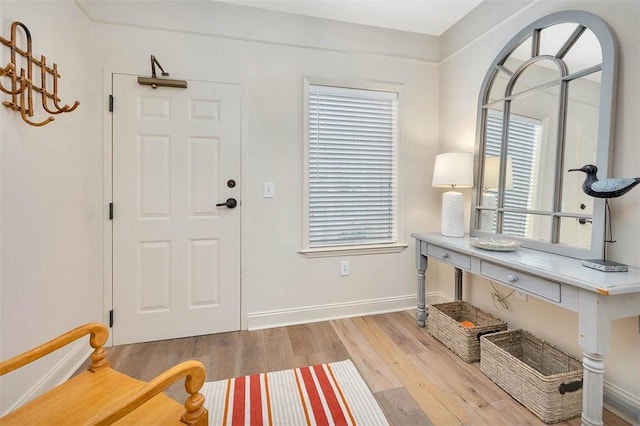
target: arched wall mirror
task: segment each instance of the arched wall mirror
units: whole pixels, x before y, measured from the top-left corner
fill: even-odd
[[[592,14],[580,11],[565,11],[543,17],[519,32],[499,53],[486,74],[479,97],[476,154],[476,188],[471,217],[471,236],[493,237],[497,234],[522,241],[522,246],[579,258],[602,258],[604,239],[604,200],[591,198],[582,192],[581,185],[585,176],[581,173],[568,173],[568,169],[590,164],[598,165],[600,176],[607,177],[614,119],[615,86],[617,72],[616,45],[611,31],[604,21]]]

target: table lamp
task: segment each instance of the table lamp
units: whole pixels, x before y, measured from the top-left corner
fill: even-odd
[[[473,154],[468,152],[452,152],[437,155],[435,161],[432,186],[437,187],[451,188],[451,190],[444,193],[442,197],[441,230],[441,235],[452,237],[464,237],[464,206],[462,193],[455,191],[456,187],[463,188],[473,186]]]

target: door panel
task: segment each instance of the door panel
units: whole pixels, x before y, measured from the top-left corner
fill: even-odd
[[[237,85],[190,81],[188,89],[140,86],[135,76],[113,74],[114,111],[113,116],[113,294],[114,326],[112,332],[114,344],[121,344],[238,330],[240,326],[240,207],[233,209],[215,205],[231,197],[240,198],[240,185],[230,188],[225,184],[228,179],[240,180],[240,89]]]

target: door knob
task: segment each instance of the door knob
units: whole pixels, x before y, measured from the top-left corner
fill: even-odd
[[[235,208],[237,205],[237,200],[233,198],[229,198],[224,202],[215,204],[217,205],[215,206],[225,206],[231,209]]]

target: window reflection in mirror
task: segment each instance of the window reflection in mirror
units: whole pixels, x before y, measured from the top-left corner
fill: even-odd
[[[489,93],[488,101],[492,102],[503,99],[505,96],[506,88],[511,76],[504,71],[505,70],[499,69],[494,79],[491,89]]]
[[[542,59],[540,60],[525,66],[520,74],[519,74],[511,92],[512,95],[517,95],[527,91],[541,86],[547,84],[554,84],[558,85],[563,74],[559,68],[560,64],[549,59]]]
[[[480,213],[480,229],[487,232],[497,232],[496,226],[498,202],[498,190],[501,186],[500,181],[500,149],[502,137],[503,112],[495,109],[490,109],[487,116],[485,131],[487,143],[483,165],[484,169],[481,186],[482,190],[481,201],[480,205],[483,209]]]
[[[592,219],[569,217],[564,217],[560,219],[560,235],[559,244],[564,245],[568,245],[585,248],[589,249],[592,229]]]
[[[550,241],[551,217],[544,215],[504,212],[504,218],[505,226],[502,233],[514,237],[522,237],[533,240],[549,243]]]
[[[587,196],[581,190],[583,176],[567,173],[568,169],[592,163],[607,169],[615,76],[615,44],[607,26],[597,17],[586,12],[570,11],[552,14],[535,22],[517,34],[496,58],[488,71],[480,94],[478,136],[478,185],[472,217],[472,236],[503,234],[520,239],[524,246],[579,257],[596,256],[601,252],[604,204]]]
[[[521,66],[523,62],[531,58],[533,37],[529,36],[521,43],[517,47],[504,61],[504,68],[513,73]]]
[[[599,45],[598,41],[594,33],[587,28],[584,32],[563,58],[564,62],[566,63],[570,73],[574,73],[597,65],[602,63],[602,50],[594,47]]]
[[[565,43],[579,26],[575,23],[563,23],[544,28],[540,33],[540,44],[539,55],[545,55],[556,56]]]
[[[484,159],[484,169],[482,187],[481,205],[483,209],[480,212],[480,229],[486,232],[496,232],[497,211],[498,203],[498,194],[500,171],[499,172],[500,163],[499,148],[500,142],[502,121],[501,117],[493,113],[487,122],[488,141],[493,141],[492,148],[487,150],[487,155]],[[498,131],[491,131],[491,127],[495,127]]]
[[[512,190],[505,188],[505,208],[522,209],[551,212],[553,208],[553,197],[555,190],[555,173],[557,146],[557,129],[559,94],[559,84],[528,96],[516,99],[511,102],[507,150],[507,155],[513,158],[514,164],[514,174],[519,177]]]
[[[568,87],[568,104],[566,120],[565,147],[565,169],[596,163],[596,157],[598,126],[598,119],[600,96],[600,71],[569,82]],[[568,188],[580,188],[585,177],[563,170],[563,187],[567,189],[562,192],[562,212],[572,213],[593,214],[593,197],[587,196],[582,190],[572,191]],[[571,241],[564,237],[564,241]],[[574,223],[571,227],[577,227]]]

